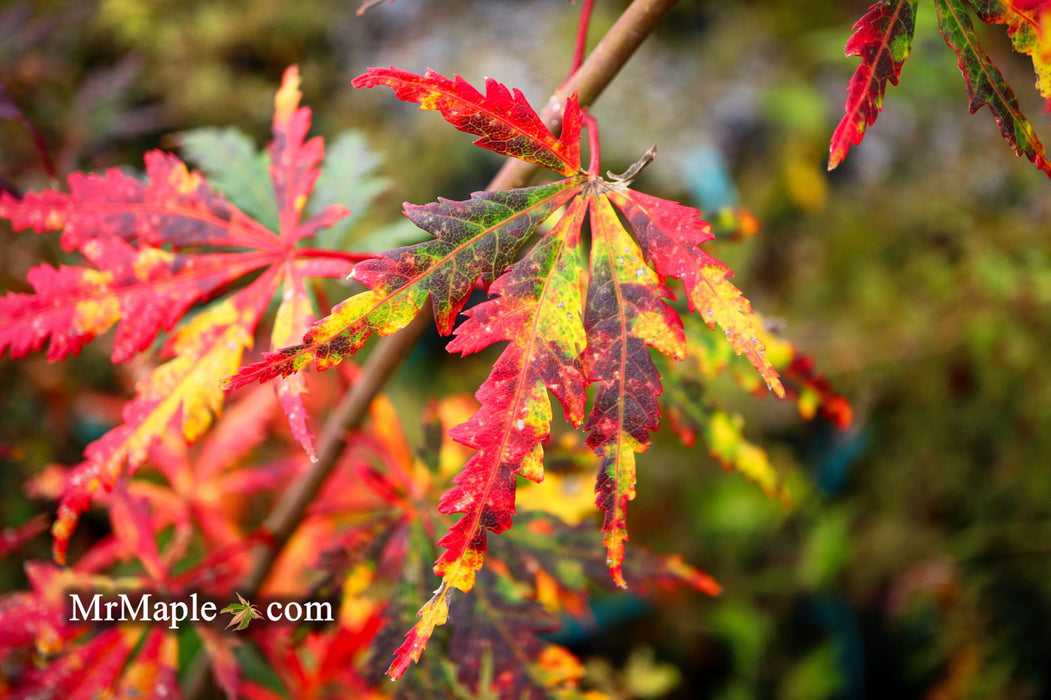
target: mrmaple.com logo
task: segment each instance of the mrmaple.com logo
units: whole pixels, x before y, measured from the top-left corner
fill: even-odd
[[[304,602],[273,600],[259,606],[252,604],[238,593],[236,601],[220,609],[217,601],[201,600],[196,592],[181,600],[175,600],[149,593],[120,593],[106,596],[102,593],[69,592],[68,621],[74,622],[114,623],[123,622],[166,624],[169,629],[177,630],[184,623],[214,623],[223,613],[231,616],[226,628],[245,629],[254,619],[265,619],[271,622],[333,622],[332,603],[313,601]]]

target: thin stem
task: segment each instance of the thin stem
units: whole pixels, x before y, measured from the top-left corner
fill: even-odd
[[[373,259],[377,255],[370,253],[360,253],[354,252],[320,248],[296,248],[295,251],[298,257],[325,258],[344,260],[351,262],[360,262],[364,260]]]
[[[594,4],[594,0],[584,0],[581,12],[581,18],[578,27],[574,52],[570,72],[570,77],[578,70],[583,62],[584,56],[586,49],[587,38],[590,21],[593,13]]]
[[[368,10],[384,1],[385,0],[363,0],[360,5],[357,11],[358,16],[364,15]],[[392,0],[386,0],[389,4]]]
[[[359,379],[347,392],[326,422],[318,441],[318,459],[304,476],[284,493],[262,525],[262,543],[254,548],[252,569],[237,591],[250,600],[259,590],[284,547],[302,520],[308,507],[333,469],[344,446],[347,432],[357,426],[365,416],[372,401],[431,324],[431,305],[428,300],[413,321],[399,332],[381,339],[363,366]],[[561,126],[561,106],[567,97],[576,91],[583,106],[592,103],[620,70],[644,39],[671,8],[677,0],[634,0],[583,64],[549,101],[541,115],[549,125]],[[210,682],[210,660],[201,651],[189,670],[185,697],[189,700],[200,700],[208,695]],[[523,161],[508,160],[515,167],[503,166],[486,189],[496,191],[521,186],[536,167]]]
[[[589,113],[585,113],[583,119],[583,126],[587,129],[589,149],[590,155],[588,173],[595,176],[599,176],[601,159],[600,150],[600,142],[597,121]]]

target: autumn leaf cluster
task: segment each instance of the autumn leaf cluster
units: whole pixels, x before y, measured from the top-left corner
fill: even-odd
[[[377,254],[307,244],[344,225],[349,212],[345,140],[326,153],[321,137],[310,137],[311,111],[300,104],[299,72],[292,66],[275,94],[271,144],[260,153],[239,132],[207,130],[186,135],[184,145],[206,172],[195,171],[170,152],[147,152],[142,179],[120,170],[69,175],[65,190],[0,195],[0,214],[18,230],[61,234],[64,263],[33,267],[26,289],[0,298],[0,349],[17,358],[45,348],[48,361],[63,361],[113,329],[110,361],[133,366],[139,378],[117,424],[87,447],[80,465],[50,467],[30,488],[59,502],[52,529],[54,561],[27,565],[31,589],[0,600],[0,652],[5,660],[4,692],[52,697],[71,692],[178,695],[182,646],[199,646],[228,697],[276,697],[275,690],[243,674],[238,658],[247,644],[272,668],[278,686],[294,696],[381,694],[380,676],[401,677],[414,661],[423,663],[395,692],[409,698],[492,692],[501,697],[581,697],[582,666],[568,651],[541,638],[567,616],[582,616],[594,588],[632,586],[643,593],[679,586],[715,595],[718,584],[680,559],[628,547],[627,508],[635,493],[637,455],[648,450],[664,409],[684,443],[702,439],[719,464],[742,473],[785,505],[791,500],[763,450],[744,439],[741,418],[705,396],[704,383],[725,372],[749,392],[794,396],[805,418],[820,413],[842,427],[850,423],[850,408],[794,346],[771,332],[709,249],[715,235],[698,210],[631,189],[633,178],[655,157],[652,149],[622,175],[599,176],[597,126],[573,97],[566,101],[557,138],[519,92],[490,79],[480,92],[461,78],[375,67],[353,81],[358,88],[384,86],[477,138],[475,144],[553,173],[545,184],[405,207],[404,215],[430,238]],[[352,357],[374,335],[391,335],[427,311],[452,352],[467,355],[507,342],[474,398],[449,397],[433,403],[423,446],[411,446],[388,399],[377,397],[365,424],[348,434],[319,493],[289,539],[277,544],[258,507],[278,502],[288,484],[308,477],[318,458],[310,423],[360,378]],[[125,624],[101,627],[70,620],[64,602],[70,591],[152,593],[172,599],[202,593],[226,600],[231,630],[194,623],[190,632]],[[319,629],[257,622],[257,602],[283,596],[337,602],[338,621]],[[592,505],[560,498],[519,499],[520,483],[542,482],[551,457],[573,468],[548,475],[545,483],[592,480],[601,528],[587,524]],[[104,509],[111,533],[97,542],[71,548],[79,520],[92,506]],[[279,554],[259,590],[240,596],[267,547]],[[581,439],[552,439],[552,394]],[[5,551],[13,551],[46,527],[36,518],[4,538]],[[330,309],[326,302],[335,282],[348,278],[365,288]],[[452,634],[437,642],[447,653],[421,656],[436,629],[451,621]],[[583,129],[592,135],[591,166],[580,163]],[[377,182],[360,179],[358,201],[377,191]],[[471,293],[481,287],[488,299],[465,309]],[[308,382],[301,371],[311,365],[326,372]],[[473,660],[451,669],[448,658]]]

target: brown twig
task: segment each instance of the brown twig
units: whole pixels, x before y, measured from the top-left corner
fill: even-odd
[[[318,459],[304,476],[287,490],[262,525],[264,537],[253,553],[253,566],[238,591],[250,600],[259,590],[279,555],[301,521],[308,507],[333,469],[344,446],[347,432],[360,423],[373,400],[431,323],[431,306],[428,302],[413,321],[400,331],[381,340],[363,366],[358,381],[353,385],[327,420],[318,441]],[[677,0],[634,0],[579,68],[550,99],[540,115],[555,134],[561,128],[561,108],[568,96],[577,91],[582,106],[592,103],[620,70],[636,49]],[[488,185],[489,190],[504,190],[525,185],[535,167],[523,161],[509,160]],[[185,697],[189,700],[205,698],[210,686],[210,666],[207,656],[202,653],[198,656],[189,672]]]

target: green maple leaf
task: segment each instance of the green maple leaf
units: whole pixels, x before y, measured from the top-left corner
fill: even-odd
[[[219,611],[223,614],[232,614],[232,620],[227,624],[226,629],[234,628],[238,631],[246,629],[252,621],[261,617],[261,615],[257,608],[238,593],[236,593],[239,602],[230,604]]]

